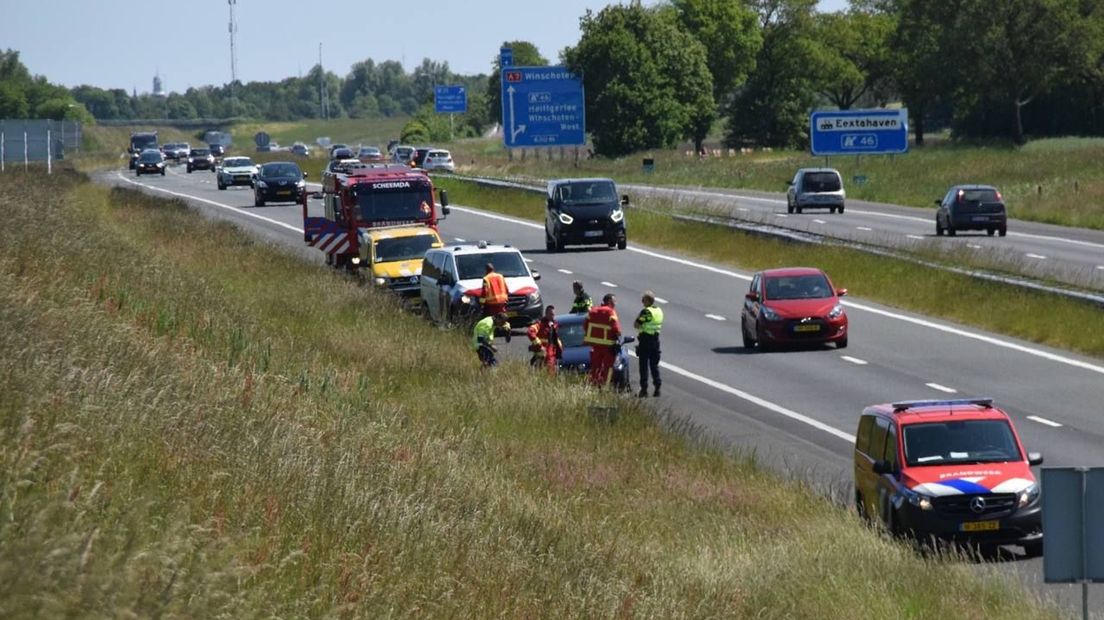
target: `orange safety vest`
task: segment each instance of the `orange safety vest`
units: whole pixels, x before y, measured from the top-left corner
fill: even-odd
[[[618,317],[614,309],[605,305],[594,307],[590,310],[584,323],[584,329],[585,335],[583,340],[584,344],[599,345],[614,345],[620,334],[620,326]]]
[[[506,304],[508,300],[508,291],[505,278],[500,274],[496,272],[488,273],[483,279],[482,284],[483,289],[482,294],[482,300],[483,304]]]

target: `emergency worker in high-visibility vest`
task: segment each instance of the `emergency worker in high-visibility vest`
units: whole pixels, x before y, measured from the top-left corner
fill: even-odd
[[[545,308],[545,314],[541,319],[528,327],[528,335],[530,342],[529,350],[532,354],[530,362],[533,367],[545,366],[551,374],[555,374],[558,366],[558,359],[562,358],[563,352],[562,342],[560,340],[556,323],[554,306],[550,305]]]
[[[482,281],[482,294],[480,299],[484,317],[492,316],[506,310],[508,298],[508,291],[505,277],[496,272],[492,263],[487,263],[485,268],[486,274]]]
[[[638,329],[638,339],[637,354],[639,359],[640,387],[639,398],[647,397],[647,390],[650,372],[654,385],[654,397],[660,397],[661,380],[659,371],[660,353],[660,341],[659,337],[664,318],[662,309],[655,305],[655,294],[651,291],[645,291],[642,297],[643,308],[633,324]]]
[[[569,314],[587,314],[592,306],[592,302],[591,298],[585,291],[581,281],[575,280],[573,284],[574,299]]]
[[[615,310],[615,296],[609,293],[604,296],[602,305],[590,309],[584,322],[584,343],[591,345],[590,370],[589,379],[592,384],[598,386],[603,386],[608,383],[616,354],[616,346],[621,335],[621,331],[619,319]]]
[[[472,344],[484,368],[497,365],[496,353],[497,349],[493,343],[496,329],[500,329],[509,323],[505,312],[485,317],[476,323],[473,331]]]

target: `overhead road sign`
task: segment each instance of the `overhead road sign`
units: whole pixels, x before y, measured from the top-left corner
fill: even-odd
[[[511,66],[502,70],[502,113],[505,147],[537,147],[581,145],[585,144],[585,109],[583,87],[581,80],[563,66],[537,67],[521,67]]]
[[[461,85],[456,85],[452,86],[435,86],[435,111],[438,113],[467,113],[467,107],[466,88]]]
[[[811,148],[812,154],[821,156],[832,155],[893,154],[908,152],[908,109],[892,109],[817,111],[812,113],[810,123]]]

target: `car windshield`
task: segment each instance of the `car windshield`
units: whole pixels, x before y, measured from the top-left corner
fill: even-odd
[[[159,152],[153,151],[142,152],[138,160],[145,163],[151,163],[158,162],[162,161],[162,156]]]
[[[360,148],[360,155],[380,155],[380,150],[376,148]]]
[[[273,163],[267,164],[262,167],[261,175],[268,177],[290,177],[299,178],[301,174],[299,168],[295,164],[283,163]]]
[[[577,347],[583,346],[584,331],[582,322],[565,325],[558,325],[558,334],[564,348]]]
[[[395,223],[425,221],[433,215],[433,201],[431,191],[428,184],[416,183],[408,181],[392,181],[366,184],[357,187],[356,196],[361,221],[371,223],[391,222]],[[365,166],[356,159],[354,166]]]
[[[132,136],[131,141],[132,148],[139,151],[148,148],[156,148],[157,139],[157,135],[135,135],[137,136]]]
[[[809,275],[786,276],[777,276],[766,279],[766,299],[771,300],[785,300],[827,298],[833,296],[833,292],[826,277],[821,274],[807,274]]]
[[[463,280],[470,279],[480,279],[486,274],[485,267],[488,263],[493,264],[495,271],[506,277],[530,276],[520,252],[503,251],[499,252],[461,255],[456,256],[459,279]]]
[[[192,156],[206,156],[210,154],[210,151],[207,149],[194,149],[190,152]]]
[[[447,158],[451,155],[446,151],[433,151],[428,153],[427,157],[432,158]]]
[[[246,167],[254,165],[250,158],[244,157],[236,157],[224,159],[223,164],[224,167]]]
[[[908,465],[928,465],[1017,461],[1023,458],[1009,424],[1004,420],[964,420],[958,421],[920,423],[903,426],[905,456]]]
[[[604,203],[616,200],[616,192],[613,183],[606,181],[595,181],[591,182],[575,182],[559,185],[556,190],[561,203],[567,205],[574,205]]]
[[[805,174],[803,184],[803,190],[807,192],[833,192],[841,190],[841,183],[840,178],[836,173],[830,172],[813,172]]]
[[[376,261],[381,262],[387,262],[422,258],[427,250],[431,248],[435,240],[434,236],[430,234],[420,234],[415,236],[381,239],[375,243]]]

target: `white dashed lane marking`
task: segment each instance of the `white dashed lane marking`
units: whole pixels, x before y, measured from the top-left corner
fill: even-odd
[[[908,238],[918,240],[922,240],[926,238],[922,236],[909,234],[910,235],[906,235]]]
[[[724,321],[727,319],[724,317],[719,315],[711,314],[706,314],[705,317],[713,320],[720,321]]]
[[[862,226],[858,226],[857,229],[857,230],[866,231],[872,231],[873,229],[869,227]]]
[[[1044,260],[1048,258],[1046,256],[1033,253],[1028,253],[1027,252],[1026,257],[1040,260]]]
[[[600,284],[607,287],[614,288],[618,288],[618,285],[607,281],[601,281]]]
[[[1101,270],[1104,271],[1104,265],[1100,265],[1096,267],[1097,270]]]
[[[558,272],[568,275],[572,275],[573,273],[572,271],[565,269],[557,269]]]
[[[1027,419],[1055,428],[1062,427],[1063,425],[1057,422],[1044,418],[1037,416],[1027,416]]]
[[[935,390],[950,394],[957,393],[957,390],[953,388],[947,387],[937,383],[932,383],[931,382],[924,384],[927,386]]]
[[[456,237],[457,238],[454,238],[456,242],[463,243],[467,242],[466,241],[465,239]]]
[[[814,219],[813,221],[818,224],[823,224],[827,223],[823,220],[819,219]]]
[[[785,214],[775,213],[777,214],[773,214],[777,217],[784,218],[789,217],[787,216],[789,215]]]
[[[867,365],[868,363],[867,361],[857,358],[844,355],[846,356],[840,356],[842,360],[858,365]]]
[[[655,301],[658,303],[665,304],[670,303],[666,299],[658,297],[655,297]]]
[[[967,246],[968,248],[975,249],[980,249],[983,247],[981,246],[976,244],[972,244],[968,243]]]
[[[532,263],[533,261],[533,260],[528,258],[524,258],[524,261],[528,263]]]

